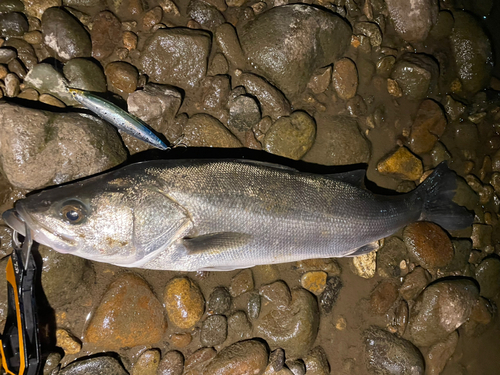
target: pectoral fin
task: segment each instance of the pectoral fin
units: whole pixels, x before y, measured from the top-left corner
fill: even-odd
[[[381,245],[379,240],[373,242],[363,246],[356,249],[351,253],[347,255],[344,256],[346,257],[351,257],[363,255],[367,254],[371,252],[379,249]]]
[[[186,249],[189,255],[203,252],[218,252],[226,250],[232,250],[244,247],[246,245],[250,242],[252,236],[246,233],[228,232],[221,232],[217,233],[212,233],[199,236],[192,238],[186,238],[182,240],[182,244]]]

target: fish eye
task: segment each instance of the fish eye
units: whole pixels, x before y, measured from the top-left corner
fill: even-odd
[[[62,208],[60,213],[61,213],[62,218],[66,221],[71,224],[79,224],[85,219],[86,215],[86,211],[82,204],[78,202],[67,202]]]

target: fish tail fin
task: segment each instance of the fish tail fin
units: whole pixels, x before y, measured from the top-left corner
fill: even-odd
[[[421,213],[420,220],[431,221],[436,223],[447,230],[452,230],[463,229],[473,224],[473,214],[464,207],[459,205],[453,201],[457,187],[457,178],[456,173],[449,169],[445,162],[441,162],[435,169],[431,175],[427,177],[423,183],[419,185],[416,191],[418,198],[423,200],[423,208]]]

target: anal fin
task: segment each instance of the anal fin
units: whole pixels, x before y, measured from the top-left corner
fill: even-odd
[[[378,250],[381,246],[381,242],[382,241],[378,240],[371,243],[365,245],[353,250],[353,252],[347,255],[344,256],[346,257],[353,257],[367,254],[373,251]]]

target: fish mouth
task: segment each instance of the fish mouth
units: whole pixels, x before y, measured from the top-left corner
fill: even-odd
[[[26,235],[25,230],[25,223],[33,232],[33,239],[40,244],[50,247],[62,253],[69,253],[75,251],[76,243],[71,237],[56,233],[46,228],[38,222],[33,219],[32,217],[21,204],[16,204],[14,209],[7,210],[3,213],[2,218],[13,230],[24,236]]]

